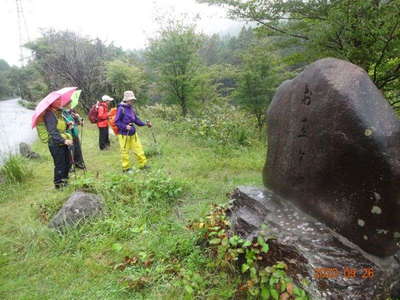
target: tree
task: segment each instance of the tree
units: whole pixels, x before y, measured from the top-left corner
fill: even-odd
[[[32,62],[27,65],[21,68],[15,67],[10,68],[7,75],[9,79],[10,83],[10,87],[13,91],[13,95],[19,95],[23,99],[33,102],[37,102],[46,96],[49,91],[47,86],[34,63]]]
[[[8,75],[10,68],[9,64],[4,60],[2,59],[0,59],[0,99],[5,98],[12,96],[12,91],[8,76]]]
[[[194,80],[200,66],[200,62],[198,54],[200,48],[202,37],[196,34],[194,26],[181,24],[183,23],[179,21],[169,21],[167,25],[162,29],[158,38],[150,40],[149,48],[146,54],[150,68],[155,71],[159,80],[161,89],[165,92],[167,99],[171,102],[179,104],[182,110],[182,115],[185,116],[187,115],[190,103],[190,96],[194,87]]]
[[[294,55],[297,63],[301,61],[310,62],[316,59],[329,56],[345,59],[364,68],[369,74],[379,89],[385,92],[391,104],[400,103],[400,99],[389,99],[400,83],[400,58],[398,54],[400,47],[400,0],[281,0],[253,0],[244,2],[239,0],[197,0],[201,2],[227,6],[232,17],[258,22],[259,28],[267,35],[279,37],[275,40],[282,42],[290,42],[297,47]]]
[[[105,61],[110,60],[122,54],[122,50],[111,45],[107,46],[99,39],[91,39],[83,37],[73,32],[65,31],[56,32],[51,30],[43,33],[42,37],[35,41],[27,44],[26,47],[32,50],[37,67],[44,79],[50,90],[55,90],[68,85],[76,86],[82,90],[80,103],[84,109],[89,110],[90,106],[106,91],[106,86]]]
[[[135,94],[138,99],[145,100],[146,98],[145,94],[147,85],[146,78],[145,74],[143,69],[120,60],[114,60],[106,63],[106,71],[107,83],[109,84],[111,92],[110,94],[116,99],[122,97],[124,91],[128,90],[132,90]]]
[[[249,45],[248,49],[243,52],[241,56],[243,63],[238,72],[237,79],[237,88],[234,93],[234,97],[239,105],[256,117],[257,123],[256,127],[261,131],[266,120],[266,111],[268,106],[271,101],[277,87],[288,75],[284,70],[282,64],[274,53],[270,51],[269,43],[269,39],[264,39],[260,41]]]

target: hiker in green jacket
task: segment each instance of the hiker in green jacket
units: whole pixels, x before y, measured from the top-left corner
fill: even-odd
[[[48,146],[54,162],[54,183],[56,190],[68,184],[69,172],[71,166],[71,161],[68,147],[72,147],[73,143],[72,135],[67,132],[67,124],[62,115],[62,108],[59,101],[55,101],[46,111],[44,117],[44,121],[48,134]]]
[[[71,134],[73,139],[73,158],[72,162],[74,163],[74,166],[80,169],[86,169],[85,164],[83,158],[79,136],[79,131],[78,126],[82,124],[83,120],[80,118],[79,114],[75,113],[71,108],[70,110],[70,104],[64,109],[63,110],[63,116],[68,126],[67,132]]]

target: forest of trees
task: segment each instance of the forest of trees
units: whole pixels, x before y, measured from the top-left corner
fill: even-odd
[[[206,35],[197,33],[195,24],[187,24],[180,20],[169,20],[160,25],[160,33],[150,40],[148,48],[138,51],[127,51],[113,45],[72,32],[48,30],[40,38],[26,45],[34,54],[28,65],[21,68],[11,67],[4,61],[0,60],[0,97],[19,95],[30,101],[38,101],[50,91],[65,86],[76,86],[82,89],[81,108],[87,111],[100,96],[106,93],[119,100],[124,90],[131,89],[138,95],[141,103],[153,103],[158,102],[178,104],[184,116],[197,110],[208,103],[218,103],[223,102],[241,106],[257,118],[257,127],[261,128],[265,120],[264,113],[276,89],[283,80],[295,76],[308,63],[327,56],[345,59],[362,67],[370,74],[371,78],[395,108],[400,104],[399,88],[400,80],[400,25],[399,14],[400,0],[338,0],[334,1],[316,0],[307,1],[295,0],[268,1],[264,0],[247,1],[225,0],[198,0],[198,2],[226,6],[232,19],[251,21],[256,26],[244,27],[237,36]]]

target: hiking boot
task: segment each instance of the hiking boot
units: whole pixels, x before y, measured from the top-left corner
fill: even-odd
[[[150,166],[148,165],[146,165],[140,168],[142,170],[149,170],[150,168]]]
[[[68,185],[68,182],[64,180],[64,181],[57,183],[55,183],[55,189],[59,190],[62,189]]]

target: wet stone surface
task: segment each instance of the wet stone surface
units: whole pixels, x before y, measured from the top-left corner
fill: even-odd
[[[400,123],[393,110],[363,69],[346,61],[329,58],[320,60],[310,65],[294,79],[283,83],[277,91],[269,107],[268,114],[268,152],[263,174],[265,186],[285,199],[347,238],[369,253],[381,257],[390,256],[397,252],[400,232]]]
[[[229,212],[233,230],[242,237],[249,239],[255,237],[263,230],[265,235],[275,239],[269,241],[280,249],[280,256],[275,259],[287,262],[289,269],[295,269],[295,274],[289,274],[299,283],[305,279],[310,283],[304,289],[315,299],[327,299],[331,300],[350,299],[354,300],[377,299],[385,299],[391,295],[396,295],[400,280],[400,253],[384,258],[373,256],[369,254],[319,221],[301,211],[288,201],[284,201],[268,190],[251,187],[238,187],[232,195],[231,208]],[[262,224],[266,225],[265,229],[261,229]]]
[[[58,231],[63,232],[66,227],[79,224],[86,221],[91,218],[95,217],[101,213],[103,208],[103,200],[101,196],[95,194],[83,192],[74,192],[70,197],[64,204],[62,208],[58,212],[52,219],[49,223],[49,227],[57,230]]]

